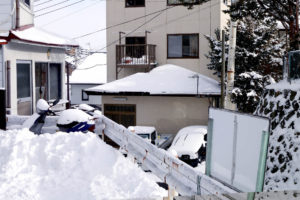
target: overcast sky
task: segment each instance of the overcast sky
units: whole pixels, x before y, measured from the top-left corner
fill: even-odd
[[[105,0],[34,0],[35,19],[35,26],[40,27],[48,31],[64,37],[70,38],[74,38],[106,27],[106,5]],[[102,31],[80,39],[76,39],[80,45],[86,47],[84,48],[100,49],[106,45],[106,32]],[[74,3],[74,5],[68,7],[42,16],[37,16],[47,12],[52,11],[69,5]],[[75,5],[76,2],[80,2]],[[55,6],[55,4],[59,4]]]

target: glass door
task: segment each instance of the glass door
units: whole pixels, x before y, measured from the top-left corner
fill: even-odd
[[[32,102],[31,75],[31,62],[29,61],[18,61],[17,64],[17,109],[18,115],[31,115],[32,113]]]

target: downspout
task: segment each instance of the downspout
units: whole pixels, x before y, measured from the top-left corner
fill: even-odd
[[[19,0],[16,0],[16,28],[17,30],[20,26],[20,7]]]

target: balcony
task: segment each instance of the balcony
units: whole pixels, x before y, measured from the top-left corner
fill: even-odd
[[[137,68],[146,69],[150,70],[155,67],[157,63],[156,60],[156,54],[155,49],[156,51],[156,45],[148,44],[128,44],[126,45],[116,45],[116,60],[117,68]]]

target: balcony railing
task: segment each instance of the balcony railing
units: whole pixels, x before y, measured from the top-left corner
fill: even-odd
[[[132,45],[117,45],[116,48],[116,63],[118,67],[129,67],[127,68],[134,67],[149,67],[147,68],[153,67],[157,64],[156,59],[156,54],[155,49],[156,45],[148,44],[134,44]]]

